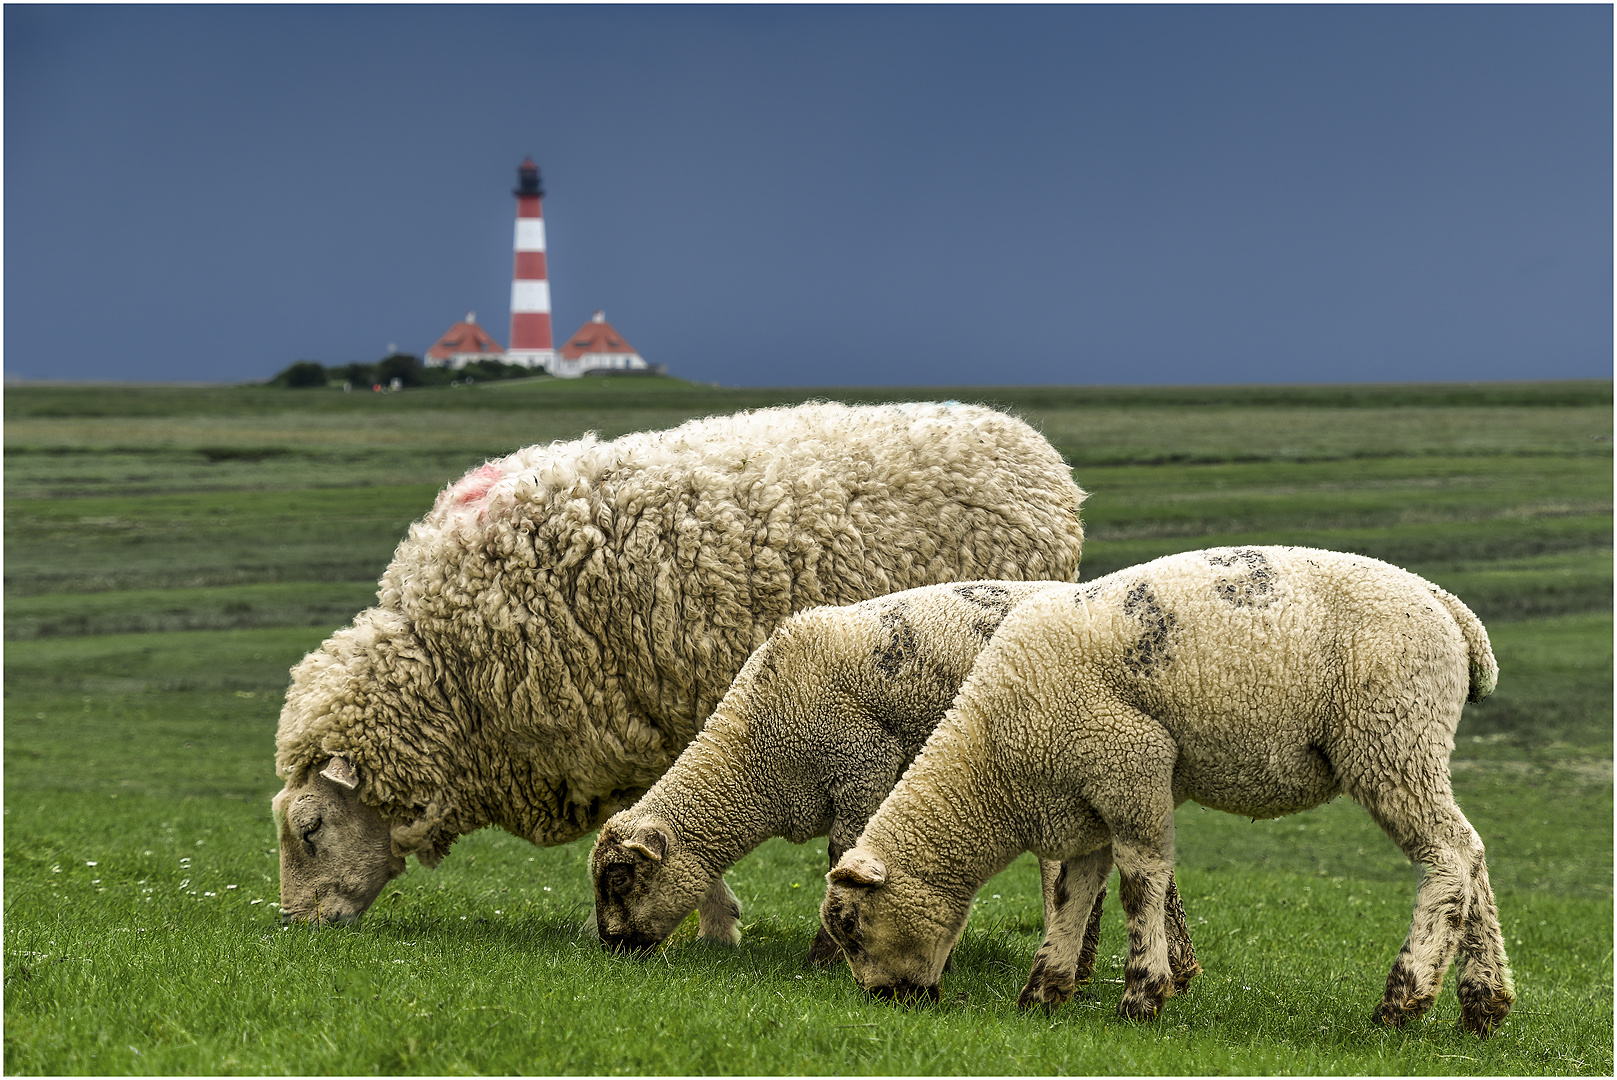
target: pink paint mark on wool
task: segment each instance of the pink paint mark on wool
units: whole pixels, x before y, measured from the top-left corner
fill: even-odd
[[[448,494],[449,500],[454,505],[461,506],[484,502],[493,486],[504,476],[498,465],[489,463],[468,474],[453,485]]]

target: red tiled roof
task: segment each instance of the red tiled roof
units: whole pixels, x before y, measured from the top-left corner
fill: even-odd
[[[426,357],[431,360],[445,360],[455,355],[470,354],[504,354],[504,348],[474,321],[469,319],[458,322],[451,326],[427,352]]]
[[[611,353],[615,354],[638,353],[605,318],[603,312],[596,312],[594,316],[569,338],[558,352],[563,359],[576,359],[585,355]]]

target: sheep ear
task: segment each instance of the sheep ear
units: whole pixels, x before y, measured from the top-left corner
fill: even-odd
[[[855,849],[844,854],[837,865],[828,875],[828,881],[834,885],[838,884],[859,887],[868,887],[883,884],[887,879],[887,867],[876,855]]]
[[[320,775],[350,790],[356,789],[359,782],[357,774],[350,763],[344,758],[340,756],[333,756],[322,771]]]
[[[661,824],[647,823],[639,826],[622,844],[625,849],[642,855],[654,862],[660,863],[666,855],[673,834]]]
[[[452,834],[447,840],[441,839],[444,821],[448,815],[448,809],[435,801],[430,803],[418,818],[408,823],[395,824],[391,830],[393,853],[401,858],[414,853],[422,865],[428,868],[435,868],[447,854],[455,839]]]

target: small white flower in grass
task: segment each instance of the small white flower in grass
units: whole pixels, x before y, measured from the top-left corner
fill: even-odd
[[[87,861],[86,864],[87,867],[94,867],[99,864],[95,861]]]
[[[228,890],[236,890],[239,886],[236,884],[228,884],[225,888]]]
[[[503,914],[503,911],[499,909],[494,910],[494,914],[498,915]]]
[[[543,891],[547,892],[551,892],[552,888],[548,886],[544,886]]]
[[[177,890],[185,890],[190,884],[190,878],[186,878],[178,885]]]
[[[52,866],[51,871],[52,873],[56,873],[58,874],[62,872],[59,864]]]
[[[93,885],[97,885],[101,884],[101,879],[93,879],[91,883]]]
[[[250,902],[250,906],[255,905],[262,904],[264,901],[260,898],[258,899],[254,899]]]
[[[213,897],[217,895],[217,893],[210,891],[206,891],[202,894],[207,897]]]

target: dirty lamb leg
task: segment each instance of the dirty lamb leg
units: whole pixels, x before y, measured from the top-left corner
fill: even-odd
[[[1104,902],[1107,895],[1107,889],[1104,880],[1095,898],[1089,919],[1084,932],[1081,950],[1073,974],[1075,984],[1080,987],[1087,986],[1092,980],[1094,967],[1096,962]],[[1078,990],[1074,993],[1087,997],[1093,996],[1086,990]]]
[[[1059,876],[1049,886],[1046,897],[1046,937],[1035,958],[1027,983],[1018,998],[1018,1008],[1026,1009],[1038,1004],[1050,1013],[1072,997],[1080,981],[1086,981],[1093,970],[1095,944],[1098,939],[1100,905],[1113,858],[1110,845],[1060,864]]]
[[[1372,1013],[1373,1022],[1387,1027],[1402,1027],[1425,1016],[1441,990],[1444,976],[1457,951],[1471,896],[1471,866],[1481,858],[1482,843],[1449,797],[1445,805],[1407,806],[1367,793],[1360,800],[1388,834],[1424,872],[1418,889],[1409,933],[1389,973],[1382,1001]]]
[[[1159,857],[1119,853],[1119,893],[1127,920],[1129,945],[1124,975],[1124,992],[1118,1007],[1118,1014],[1125,1019],[1143,1020],[1155,1018],[1174,989],[1164,917],[1164,904],[1170,873],[1170,866]]]
[[[1470,904],[1462,924],[1460,947],[1464,966],[1459,976],[1457,991],[1461,1007],[1460,1021],[1463,1028],[1486,1039],[1501,1024],[1514,1003],[1515,995],[1512,976],[1505,953],[1496,907],[1484,858],[1479,850],[1472,868]]]
[[[714,943],[732,947],[738,945],[741,937],[739,923],[741,911],[739,902],[721,875],[717,878],[698,904],[699,936]]]
[[[1189,982],[1203,971],[1196,957],[1184,910],[1176,885],[1176,879],[1170,875],[1165,903],[1169,944],[1169,962],[1176,992],[1183,992]],[[1097,918],[1099,908],[1097,900]]]
[[[807,957],[807,965],[825,968],[836,964],[842,959],[843,954],[841,949],[822,924],[818,927]]]
[[[1105,882],[1110,864],[1102,875],[1100,888],[1083,935],[1083,942],[1073,972],[1073,981],[1078,988],[1091,982],[1098,946],[1101,918],[1107,893]],[[1057,906],[1056,900],[1058,885],[1064,899],[1067,892],[1066,870],[1063,863],[1041,859],[1039,863],[1044,920],[1047,931],[1055,922]],[[1087,990],[1077,989],[1075,995],[1086,998],[1091,996]]]
[[[1181,992],[1203,970],[1195,955],[1193,943],[1174,877],[1170,875],[1165,904],[1169,945],[1169,961],[1176,993]],[[1081,988],[1091,982],[1097,955],[1104,902],[1108,894],[1104,878],[1084,933],[1083,944],[1073,974],[1075,984]],[[1057,878],[1046,871],[1048,863],[1041,861],[1046,919],[1048,924],[1054,911],[1053,898]],[[1087,997],[1088,993],[1080,989],[1074,993]]]
[[[816,967],[826,967],[838,964],[843,958],[843,951],[822,923],[818,923],[815,935],[807,956],[807,964]],[[858,828],[849,829],[841,820],[833,823],[828,839],[828,853],[829,869],[834,870],[844,851],[853,846],[858,834]],[[869,820],[867,813],[863,820]]]

